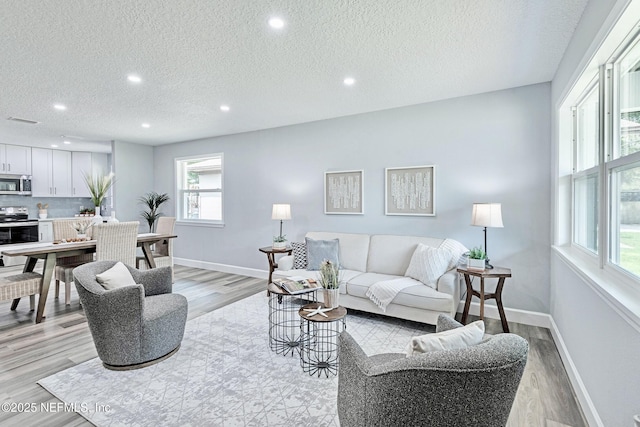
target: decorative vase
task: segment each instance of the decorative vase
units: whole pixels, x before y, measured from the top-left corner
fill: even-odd
[[[92,221],[93,224],[101,224],[103,221],[103,219],[101,215],[100,214],[100,206],[96,206],[95,209],[95,214]]]
[[[323,289],[323,296],[324,306],[327,308],[337,308],[339,305],[339,289]]]
[[[46,219],[48,215],[48,211],[45,209],[40,209],[39,212],[39,218],[42,219]]]
[[[80,240],[87,240],[87,234],[85,233],[79,233],[78,231],[77,236],[77,238]]]
[[[273,249],[285,249],[287,246],[287,241],[282,241],[284,242],[273,242]]]
[[[467,264],[467,268],[469,269],[476,270],[484,270],[485,268],[485,259],[476,259],[468,258]]]

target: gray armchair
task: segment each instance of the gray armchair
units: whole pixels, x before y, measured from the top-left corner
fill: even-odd
[[[366,426],[488,426],[493,427],[506,425],[528,356],[528,341],[514,334],[501,334],[485,339],[482,343],[465,349],[427,353],[407,358],[405,354],[382,354],[368,357],[348,333],[344,331],[340,337],[339,355],[340,361],[338,398],[338,412],[341,427]],[[437,332],[461,325],[444,315],[439,315]]]
[[[107,291],[96,281],[96,275],[102,273],[115,265],[116,261],[99,261],[82,265],[74,269],[74,280],[90,329],[98,354],[104,365],[110,369],[133,369],[150,365],[169,357],[178,350],[183,337],[187,315],[187,299],[182,295],[172,293],[171,268],[166,267],[143,271],[127,266],[137,284]]]

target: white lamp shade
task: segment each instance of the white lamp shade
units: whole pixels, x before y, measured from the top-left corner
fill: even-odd
[[[272,213],[272,220],[291,220],[291,210],[289,204],[273,204]]]
[[[473,206],[471,225],[476,226],[499,228],[503,227],[501,211],[501,203],[474,203]]]

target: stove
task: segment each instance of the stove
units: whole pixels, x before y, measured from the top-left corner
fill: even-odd
[[[36,242],[38,241],[38,221],[28,218],[28,211],[27,207],[21,206],[16,207],[11,206],[9,207],[0,207],[0,245]]]

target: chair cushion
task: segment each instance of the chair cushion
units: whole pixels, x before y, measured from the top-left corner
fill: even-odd
[[[328,260],[337,265],[340,265],[339,250],[339,239],[327,240],[316,240],[306,237],[305,242],[307,250],[307,270],[319,270],[321,264],[324,260]]]
[[[483,338],[485,328],[483,320],[478,320],[468,325],[452,329],[442,332],[413,337],[407,347],[407,358],[415,354],[424,353],[435,351],[453,350],[466,348],[480,343]]]
[[[417,280],[434,289],[437,289],[437,281],[448,269],[453,257],[452,253],[445,249],[435,248],[419,243],[412,256],[409,266],[406,271],[405,275]]]
[[[102,273],[96,275],[96,280],[107,290],[109,290],[132,285],[136,285],[136,283],[126,266],[121,262],[117,262],[115,265]]]

